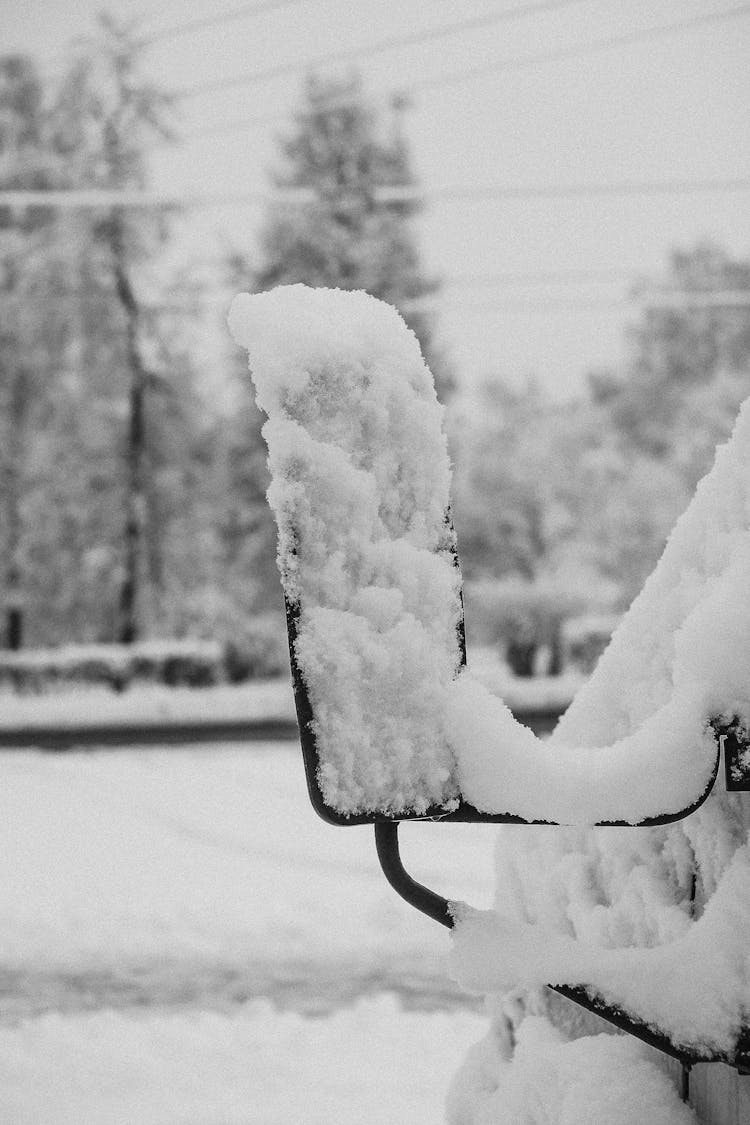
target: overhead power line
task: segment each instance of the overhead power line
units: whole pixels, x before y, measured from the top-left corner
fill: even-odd
[[[308,0],[255,0],[255,3],[247,3],[230,10],[192,19],[184,22],[172,25],[142,37],[140,43],[145,46],[223,25],[250,17],[308,2]]]
[[[448,24],[408,34],[387,37],[374,43],[353,49],[331,52],[301,61],[297,59],[271,67],[193,85],[174,92],[176,97],[184,99],[270,80],[306,71],[314,67],[365,59],[402,47],[415,45],[453,36],[462,32],[480,30],[502,22],[566,8],[582,2],[582,0],[536,0],[536,2],[504,9],[488,14],[467,18]]]
[[[428,204],[480,200],[520,200],[625,197],[715,193],[722,194],[750,190],[750,176],[713,179],[682,179],[596,183],[521,185],[475,185],[438,188],[426,193],[412,187],[380,187],[373,191],[375,202],[395,206],[417,201]],[[241,205],[280,205],[292,207],[316,205],[319,198],[312,189],[296,188],[271,193],[255,192],[176,195],[164,192],[104,189],[55,190],[0,190],[0,205],[21,208],[32,206],[71,210],[123,207],[138,209],[180,208],[187,209]]]
[[[542,285],[569,285],[595,283],[610,283],[627,279],[633,280],[648,271],[634,267],[615,267],[613,268],[570,268],[539,270],[506,271],[498,273],[458,275],[443,280],[443,286],[448,289],[470,287],[486,288]]]
[[[735,191],[750,189],[750,177],[741,177],[712,180],[678,179],[655,181],[626,181],[607,183],[585,183],[561,185],[479,185],[439,188],[424,196],[414,195],[428,202],[445,201],[520,199],[564,199],[627,196],[651,196]],[[400,198],[394,197],[394,202],[401,202]]]
[[[426,79],[399,87],[398,92],[403,95],[413,95],[428,90],[472,80],[489,74],[531,68],[553,62],[566,60],[663,38],[709,24],[718,23],[750,15],[750,3],[744,3],[731,8],[674,21],[651,27],[604,37],[598,39],[523,56],[513,56]],[[187,138],[230,134],[248,129],[275,124],[288,120],[288,114],[274,113],[234,119],[190,130],[184,134]],[[343,98],[340,103],[332,101],[331,106],[350,104]],[[381,96],[392,95],[393,91],[381,91]]]
[[[544,297],[503,297],[496,299],[477,299],[433,296],[396,302],[398,308],[405,315],[417,313],[479,313],[483,315],[505,312],[545,314],[563,311],[579,311],[638,308],[647,311],[695,312],[708,310],[723,311],[750,309],[750,290],[708,291],[657,290],[634,293],[621,297],[600,297],[556,296]],[[154,313],[171,313],[187,315],[216,311],[225,312],[231,302],[231,296],[211,297],[200,296],[180,302],[175,300],[139,302],[140,307]],[[24,303],[47,307],[83,307],[97,309],[117,298],[111,293],[91,294],[85,291],[57,291],[48,295],[32,294],[24,297]]]
[[[539,313],[560,311],[639,308],[649,312],[653,310],[691,312],[705,310],[729,310],[750,308],[750,290],[701,292],[688,293],[680,290],[668,291],[648,291],[622,297],[523,297],[481,301],[434,297],[416,299],[402,303],[399,307],[404,314],[423,313],[444,313],[454,311],[488,314],[494,312],[528,312]]]
[[[744,3],[728,9],[703,14],[651,27],[604,37],[584,43],[577,43],[520,57],[513,56],[415,82],[404,88],[403,93],[410,94],[459,83],[492,74],[535,67],[543,64],[575,58],[608,50],[658,39],[698,27],[704,26],[750,15],[750,3]]]
[[[510,271],[488,274],[458,274],[441,280],[441,289],[457,289],[522,287],[544,285],[577,285],[595,282],[610,283],[626,280],[643,282],[650,275],[658,275],[658,267],[620,267],[610,268],[570,268]],[[90,289],[75,286],[56,286],[52,297],[70,299],[78,298],[102,300],[111,295],[107,290],[92,296]],[[207,304],[205,294],[198,297],[187,295],[184,300],[188,305],[192,303]],[[210,298],[209,303],[223,304],[224,298]],[[40,295],[39,299],[47,299],[47,295]],[[174,307],[186,307],[184,303]]]

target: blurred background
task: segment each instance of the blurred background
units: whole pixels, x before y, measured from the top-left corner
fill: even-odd
[[[493,605],[492,627],[515,647],[509,657],[521,674],[539,657],[527,645],[555,641],[557,620],[595,615],[594,631],[632,599],[750,385],[750,176],[746,127],[749,6],[701,2],[620,5],[593,0],[518,4],[369,5],[328,0],[272,0],[221,7],[191,0],[142,9],[124,0],[102,15],[94,4],[12,0],[4,5],[0,89],[0,239],[2,450],[0,549],[1,638],[7,648],[158,638],[208,638],[233,647],[237,676],[276,631],[266,616],[279,602],[260,424],[242,357],[228,340],[223,321],[232,294],[290,282],[364,288],[396,305],[417,333],[445,403],[455,469],[455,512],[469,597],[470,639],[490,640],[473,604]]]
[[[196,744],[203,719],[239,709],[246,725],[269,717],[271,696],[247,693],[278,680],[286,735],[294,729],[261,423],[244,359],[224,328],[232,295],[293,282],[364,289],[396,305],[419,338],[447,412],[470,657],[511,702],[560,712],[657,560],[669,531],[750,391],[750,158],[748,136],[750,5],[721,0],[557,0],[367,3],[362,0],[166,0],[158,4],[5,0],[0,17],[0,678],[5,746],[35,719],[59,734],[65,722],[117,717],[127,751],[44,760],[31,754],[3,756],[0,963],[5,1004],[0,1036],[6,1118],[14,1122],[111,1121],[225,1121],[351,1120],[349,1073],[359,1074],[359,1121],[436,1120],[443,1087],[435,1087],[479,1030],[476,1006],[446,984],[442,939],[381,886],[369,839],[354,844],[312,820],[292,742],[140,752],[128,725],[145,716],[189,715]],[[489,837],[452,827],[420,839],[422,876],[477,903],[492,886]],[[402,1070],[418,1041],[425,1074]],[[174,1088],[196,1116],[176,1116]]]

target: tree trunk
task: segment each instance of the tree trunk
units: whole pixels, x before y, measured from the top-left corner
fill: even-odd
[[[23,637],[22,592],[22,573],[20,561],[22,534],[21,500],[28,400],[28,385],[27,372],[21,367],[13,371],[10,401],[10,425],[7,435],[7,459],[5,467],[6,512],[7,526],[7,562],[5,572],[5,631],[4,643],[6,648],[16,651],[22,647]]]
[[[124,574],[119,596],[117,638],[120,643],[133,643],[141,632],[140,612],[143,590],[146,497],[145,492],[145,397],[147,377],[138,346],[139,310],[127,269],[123,216],[121,209],[114,209],[109,226],[109,234],[117,293],[125,316],[126,354],[130,381],[128,396],[128,428],[126,454],[126,485],[125,522],[123,532]]]
[[[514,675],[525,678],[534,676],[534,663],[538,646],[536,642],[509,641],[506,647],[506,660]]]
[[[553,628],[550,644],[550,653],[549,666],[546,673],[551,676],[556,676],[561,675],[564,665],[564,660],[562,634],[562,624],[557,622]]]

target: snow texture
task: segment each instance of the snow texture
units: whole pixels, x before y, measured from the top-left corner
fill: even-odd
[[[239,748],[224,745],[95,751],[51,755],[28,751],[0,754],[0,964],[3,970],[3,1012],[12,1012],[11,981],[47,982],[36,994],[57,982],[66,1003],[87,980],[112,981],[114,997],[132,995],[139,982],[157,979],[167,1000],[203,989],[218,1004],[237,980],[253,994],[253,978],[295,982],[300,966],[311,965],[312,982],[357,990],[353,981],[377,981],[392,974],[444,982],[448,932],[416,913],[391,890],[379,871],[370,832],[336,832],[311,813],[297,746],[290,741]],[[485,907],[492,902],[492,828],[455,824],[418,824],[402,829],[412,862],[428,882],[443,878],[462,896]]]
[[[318,780],[327,805],[342,813],[425,811],[429,806],[453,807],[457,793],[454,760],[441,729],[441,701],[460,661],[457,630],[460,615],[459,574],[453,563],[453,536],[447,521],[450,472],[441,407],[415,337],[394,309],[363,292],[311,289],[298,285],[235,298],[228,318],[235,341],[247,348],[259,406],[269,415],[263,431],[268,445],[272,483],[268,493],[279,527],[279,563],[286,599],[300,609],[296,656],[312,703],[320,762]]]
[[[496,913],[462,909],[454,938],[452,974],[469,989],[501,993],[549,984],[582,984],[681,1043],[709,1051],[731,1051],[750,1009],[750,849],[748,845],[749,812],[747,795],[726,793],[720,780],[704,804],[684,820],[663,828],[501,828],[497,847]],[[550,794],[539,764],[536,770],[539,804],[522,808],[584,820],[628,813],[634,820],[698,796],[713,747],[702,726],[711,715],[748,721],[750,690],[750,403],[744,404],[731,440],[718,450],[715,464],[671,535],[660,562],[622,622],[588,683],[582,688],[544,749],[526,740],[522,748],[541,763],[555,762],[558,793]],[[453,737],[467,736],[466,700],[479,697],[467,682],[453,689]],[[635,753],[635,768],[648,772],[648,786],[629,776],[625,754],[616,774],[609,773],[624,747]],[[675,726],[664,725],[650,762],[642,739],[671,714]],[[486,701],[477,737],[491,737],[489,718],[498,701]],[[491,768],[478,757],[473,765],[476,785]],[[582,746],[585,768],[579,772],[568,746]],[[577,796],[567,765],[586,794]],[[622,790],[607,792],[608,774]],[[500,799],[493,789],[487,803]]]
[[[600,1035],[568,1041],[543,1017],[535,1016],[525,1019],[512,1046],[493,1030],[472,1049],[454,1080],[448,1098],[447,1125],[643,1125],[646,1121],[655,1125],[697,1125],[697,1117],[680,1100],[672,1084],[653,1062],[648,1060],[639,1044],[622,1036]]]

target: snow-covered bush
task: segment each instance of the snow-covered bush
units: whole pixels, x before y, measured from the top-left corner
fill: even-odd
[[[567,589],[548,581],[527,582],[516,579],[474,581],[467,584],[464,592],[467,636],[471,644],[495,644],[504,656],[509,668],[518,676],[531,676],[543,670],[550,674],[558,674],[563,668],[562,630],[568,617],[581,613],[587,601],[582,593]],[[539,663],[540,654],[546,656],[546,667],[541,669]]]
[[[121,692],[133,684],[157,683],[173,687],[207,687],[227,682],[234,683],[286,673],[288,666],[288,651],[284,637],[283,617],[279,614],[268,614],[236,627],[233,641],[222,642],[200,639],[148,640],[127,645],[108,644],[70,645],[47,649],[0,652],[0,687],[22,693],[41,693],[84,685],[100,685]]]
[[[226,680],[230,683],[240,683],[249,680],[266,678],[288,673],[289,663],[289,652],[283,615],[279,612],[269,612],[237,624],[223,644],[223,669]]]

